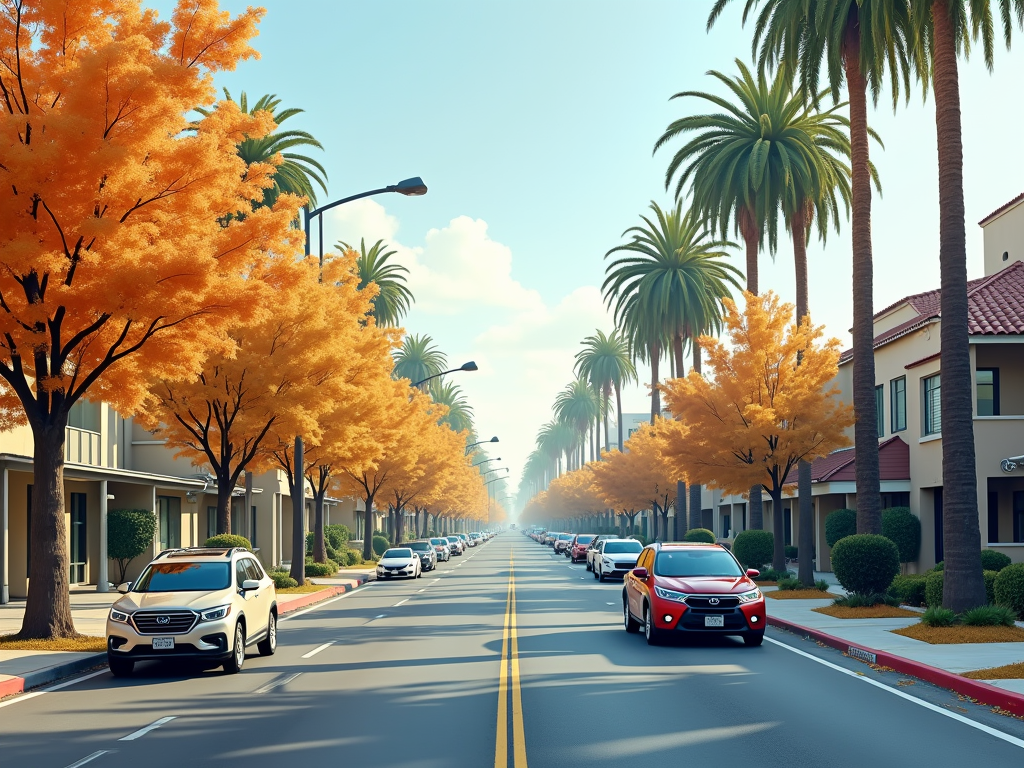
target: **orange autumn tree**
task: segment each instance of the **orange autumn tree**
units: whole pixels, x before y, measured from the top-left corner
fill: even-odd
[[[234,150],[244,136],[262,137],[273,128],[269,115],[248,116],[231,104],[220,104],[196,131],[189,131],[188,113],[215,102],[212,74],[257,55],[250,44],[263,11],[250,9],[234,18],[218,9],[215,0],[180,1],[168,24],[136,2],[101,0],[74,3],[39,0],[7,0],[0,4],[0,327],[0,428],[28,423],[34,438],[30,588],[20,637],[51,638],[75,636],[68,594],[69,562],[63,483],[65,434],[70,408],[84,398],[103,401],[129,415],[143,403],[152,377],[183,378],[195,375],[207,352],[227,349],[224,331],[251,309],[244,274],[267,253],[290,250],[295,234],[288,228],[296,209],[286,202],[239,219],[271,184],[272,165],[245,166]]]
[[[602,461],[593,463],[593,472],[596,489],[603,498],[607,506],[613,508],[629,520],[629,534],[635,533],[635,519],[643,510],[651,508],[651,484],[646,477],[646,468],[642,457],[630,451],[622,452],[615,450],[602,452]]]
[[[588,517],[598,514],[608,506],[596,486],[591,462],[578,469],[568,472],[553,480],[549,486],[546,499],[551,509],[563,512],[565,517]]]
[[[775,545],[773,567],[782,571],[785,567],[782,503],[782,490],[788,474],[802,460],[812,461],[850,443],[844,432],[855,422],[852,408],[840,402],[834,380],[841,346],[836,338],[822,342],[823,328],[810,325],[808,317],[798,326],[794,325],[792,305],[783,303],[772,292],[759,297],[745,292],[746,309],[740,312],[733,301],[725,300],[729,345],[704,335],[698,340],[712,372],[708,379],[692,372],[688,377],[670,381],[662,386],[669,411],[687,427],[669,434],[666,453],[692,481],[735,494],[744,494],[757,483],[772,495]]]
[[[647,500],[653,513],[654,529],[651,533],[654,539],[668,539],[668,510],[676,502],[677,480],[681,477],[674,463],[666,453],[667,446],[663,435],[672,433],[674,424],[658,416],[653,425],[645,422],[632,434],[625,444],[633,458],[637,473],[632,482],[646,489]]]

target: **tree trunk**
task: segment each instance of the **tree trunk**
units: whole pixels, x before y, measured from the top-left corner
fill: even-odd
[[[363,513],[364,517],[364,525],[363,548],[362,556],[365,560],[369,560],[372,555],[373,517],[373,512],[374,494],[370,492],[364,500],[365,508]]]
[[[231,534],[231,503],[233,488],[233,484],[230,479],[230,472],[226,467],[226,462],[223,462],[217,476],[217,513],[216,530],[217,534]]]
[[[608,411],[610,410],[611,384],[605,384],[604,389],[604,409],[603,416],[605,439],[604,451],[610,451],[610,441]]]
[[[873,273],[871,231],[871,185],[869,159],[866,82],[860,67],[860,49],[859,26],[852,21],[847,27],[844,49],[844,64],[849,94],[852,192],[853,314],[853,398],[856,417],[855,430],[856,461],[855,474],[857,501],[857,533],[879,534],[881,530],[881,511],[873,338]]]
[[[762,486],[758,485],[751,488],[748,499],[748,527],[752,530],[763,530],[763,511]]]
[[[324,502],[327,491],[326,488],[320,492],[318,489],[314,497],[315,508],[313,558],[315,562],[322,563],[326,563],[327,559],[326,545],[324,525]]]
[[[702,357],[701,348],[695,337],[691,342],[693,350],[692,371],[702,376]],[[680,372],[680,376],[683,376],[682,372]]]
[[[296,437],[294,451],[294,464],[291,472],[286,473],[293,507],[293,535],[292,558],[290,574],[301,586],[305,583],[305,499],[304,448],[301,438]]]
[[[18,637],[22,639],[53,639],[74,637],[78,635],[73,622],[69,594],[70,560],[64,498],[64,469],[66,417],[53,419],[59,423],[42,425],[33,423],[34,467],[32,492],[29,588],[22,625]]]
[[[702,527],[702,511],[701,488],[700,484],[691,483],[689,486],[689,517],[688,528],[693,529]]]
[[[676,485],[676,496],[674,526],[674,535],[673,537],[675,541],[682,541],[685,532],[684,527],[686,524],[686,485],[685,481],[679,480]]]
[[[659,371],[661,352],[660,346],[657,342],[650,345],[650,354],[652,374],[651,395],[651,423],[653,424],[656,417],[661,412],[660,401],[660,390],[658,389],[659,379]]]
[[[618,448],[621,453],[623,449],[623,442],[624,428],[622,418],[621,386],[616,382],[615,388],[617,412],[617,426]]]
[[[674,336],[673,341],[673,355],[675,362],[675,369],[673,375],[677,378],[683,377],[684,363],[683,338],[682,334],[677,332]]]
[[[782,503],[782,488],[780,486],[770,491],[773,505],[773,534],[774,540],[773,569],[779,571],[787,570],[785,557],[784,530],[784,513]]]
[[[758,295],[758,257],[761,234],[761,229],[753,213],[747,208],[740,208],[737,212],[738,224],[745,246],[746,276],[746,290],[753,295]]]
[[[659,541],[659,527],[658,505],[654,504],[652,507],[651,541]]]
[[[932,5],[934,36],[932,67],[937,134],[939,181],[940,235],[939,255],[941,280],[940,310],[941,386],[940,392],[943,496],[942,501],[944,568],[943,606],[959,613],[987,603],[980,556],[981,542],[977,494],[976,464],[973,422],[972,379],[969,349],[962,132],[956,46],[946,0],[935,0]]]
[[[800,461],[798,465],[798,493],[799,507],[798,552],[799,561],[798,577],[805,586],[813,585],[813,577],[814,565],[811,554],[814,547],[814,531],[812,489],[812,467],[810,462]],[[796,283],[796,320],[798,325],[809,316],[809,288],[806,246],[806,226],[805,207],[800,206],[793,212],[791,231],[794,248],[794,260]]]

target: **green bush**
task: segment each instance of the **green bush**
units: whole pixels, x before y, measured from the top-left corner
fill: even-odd
[[[783,578],[778,581],[778,587],[780,591],[799,590],[803,588],[802,582],[796,578]]]
[[[964,625],[971,626],[1014,626],[1016,616],[1012,610],[1004,606],[987,605],[975,608],[967,611],[961,615],[960,620]]]
[[[944,575],[942,571],[932,571],[926,575],[925,598],[925,604],[931,608],[937,608],[942,606],[943,598],[943,593]]]
[[[932,571],[937,572],[942,572],[944,569],[944,561],[940,561],[933,567]]]
[[[152,511],[139,509],[118,509],[108,511],[107,523],[108,557],[118,562],[120,572],[117,583],[124,583],[129,564],[132,560],[146,552],[153,543],[156,530],[156,516]]]
[[[334,575],[340,569],[336,562],[330,560],[326,563],[319,563],[308,560],[305,564],[305,577],[329,577]]]
[[[798,547],[791,545],[785,545],[784,550],[785,558],[791,560],[798,559]]]
[[[833,605],[840,607],[856,608],[865,607],[870,607],[881,604],[898,606],[899,602],[898,598],[882,593],[852,593],[848,595],[839,597],[833,600]]]
[[[767,563],[771,562],[774,554],[774,538],[772,532],[761,530],[746,530],[737,534],[733,542],[733,553],[744,567],[759,569]]]
[[[999,571],[994,583],[994,595],[996,603],[1007,607],[1014,611],[1020,619],[1024,619],[1024,563],[1014,563]]]
[[[872,534],[855,534],[843,538],[836,542],[831,555],[833,570],[837,579],[847,591],[863,594],[884,593],[900,570],[899,552],[895,544],[884,536]]]
[[[921,542],[921,526],[919,518],[912,513],[908,507],[894,507],[883,510],[881,531],[882,535],[891,540],[897,547],[901,563],[913,562],[918,558]]]
[[[251,551],[252,546],[249,540],[243,536],[232,534],[219,534],[207,539],[204,543],[203,547],[224,547],[229,548],[242,547]]]
[[[688,542],[697,542],[714,544],[717,540],[713,531],[703,528],[689,529],[684,536],[684,540]]]
[[[826,580],[822,579],[814,582],[814,585],[817,590],[824,592],[828,592],[830,587],[830,583]]]
[[[359,565],[363,563],[363,559],[361,553],[357,551],[349,549],[344,552],[346,559],[346,565],[351,566]]]
[[[340,551],[347,548],[347,544],[351,539],[351,531],[347,526],[339,524],[325,526],[325,536],[335,550]]]
[[[281,589],[299,586],[298,582],[287,573],[283,573],[275,571],[269,574],[274,580],[276,588]]]
[[[990,605],[996,605],[994,586],[996,577],[998,576],[998,571],[988,570],[983,570],[983,576],[985,584],[987,603]]]
[[[388,546],[392,545],[391,544],[391,540],[389,535],[384,531],[378,530],[374,530],[371,538],[381,537],[388,541]]]
[[[950,627],[956,622],[956,614],[951,610],[937,606],[927,608],[922,617],[921,622],[929,626],[936,627]]]
[[[346,561],[346,549],[342,549],[340,552],[332,547],[329,543],[326,547],[326,552],[328,559],[343,565]]]
[[[791,572],[787,570],[781,570],[777,571],[772,568],[767,568],[759,572],[759,576],[754,579],[758,582],[769,581],[779,582],[778,581],[791,577]]]
[[[985,548],[981,553],[982,568],[987,571],[993,571],[998,572],[1012,563],[1011,559],[1003,553]]]
[[[378,535],[374,535],[372,539],[372,550],[379,558],[390,546],[389,540],[384,536]]]
[[[834,547],[837,542],[843,538],[856,534],[856,511],[849,509],[839,509],[827,514],[825,521],[825,527],[826,541],[829,547]]]
[[[888,590],[889,594],[899,599],[901,603],[913,606],[920,606],[926,603],[926,575],[922,574],[900,575],[894,579]]]

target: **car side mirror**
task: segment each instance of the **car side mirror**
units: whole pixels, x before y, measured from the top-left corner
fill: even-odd
[[[755,578],[760,575],[760,570],[750,568],[746,570],[746,576],[750,578]]]
[[[632,574],[638,578],[644,580],[648,577],[648,572],[646,568],[642,567],[632,569]]]
[[[248,579],[243,581],[241,587],[242,591],[252,591],[260,589],[260,583],[258,580]]]
[[[117,586],[117,592],[123,594],[127,594],[130,590],[132,586],[133,582],[126,582]]]

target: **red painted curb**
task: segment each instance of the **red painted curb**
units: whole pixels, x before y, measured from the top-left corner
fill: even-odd
[[[338,585],[305,595],[289,601],[280,609],[280,615],[284,616],[306,607],[346,593],[355,587],[350,587],[346,585]],[[360,586],[365,583],[369,579],[356,577],[353,580],[358,582],[356,587]]]
[[[893,654],[853,643],[831,635],[769,615],[767,619],[769,624],[808,637],[835,649],[842,651],[855,658],[884,666],[971,698],[982,704],[994,706],[1018,716],[1024,716],[1024,695],[1019,694]]]
[[[20,677],[11,677],[10,679],[0,682],[0,698],[24,692],[24,679]]]

